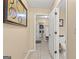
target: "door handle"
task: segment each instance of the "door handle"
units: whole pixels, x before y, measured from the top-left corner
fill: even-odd
[[[56,34],[57,34],[57,32],[53,32]]]
[[[57,54],[57,51],[54,51],[55,54]]]

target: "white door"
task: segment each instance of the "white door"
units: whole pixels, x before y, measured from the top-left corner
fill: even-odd
[[[53,17],[53,13],[52,11],[49,15],[49,47],[50,55],[51,53],[53,59],[54,54],[54,39],[53,41],[54,37],[53,33],[54,29],[54,24],[53,19],[52,15]]]
[[[59,10],[60,9],[56,8],[53,10],[52,11],[49,15],[49,49],[52,56],[52,58],[57,59],[59,59]]]

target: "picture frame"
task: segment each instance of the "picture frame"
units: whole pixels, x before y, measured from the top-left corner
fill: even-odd
[[[3,0],[3,22],[5,22],[7,18],[8,14],[7,10],[8,12],[8,0]]]
[[[64,20],[63,19],[59,19],[59,27],[63,27],[64,25]]]
[[[4,20],[4,23],[14,24],[14,25],[17,24],[17,25],[27,26],[27,9],[21,0],[18,0],[18,4],[16,2],[14,4],[11,5],[10,2],[8,2],[8,10],[7,13],[9,13],[7,14],[7,19],[6,20]],[[20,7],[19,7],[19,10],[17,9],[17,7],[19,5]],[[17,1],[17,0],[14,1]],[[10,1],[10,0],[9,0]]]

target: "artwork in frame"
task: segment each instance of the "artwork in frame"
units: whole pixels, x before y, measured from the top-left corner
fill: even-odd
[[[7,13],[8,11],[7,19],[4,21],[7,22],[17,24],[25,26],[27,26],[27,9],[21,0],[8,0],[8,9]],[[12,3],[11,5],[11,1],[14,1],[13,5]]]
[[[64,20],[63,19],[59,19],[59,27],[63,27],[64,23]]]

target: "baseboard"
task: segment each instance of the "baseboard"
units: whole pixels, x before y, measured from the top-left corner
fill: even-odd
[[[28,59],[28,57],[30,54],[31,53],[37,50],[33,49],[31,50],[29,50],[26,55],[24,59]]]
[[[54,59],[54,58],[51,54],[49,49],[49,54],[52,59]]]

